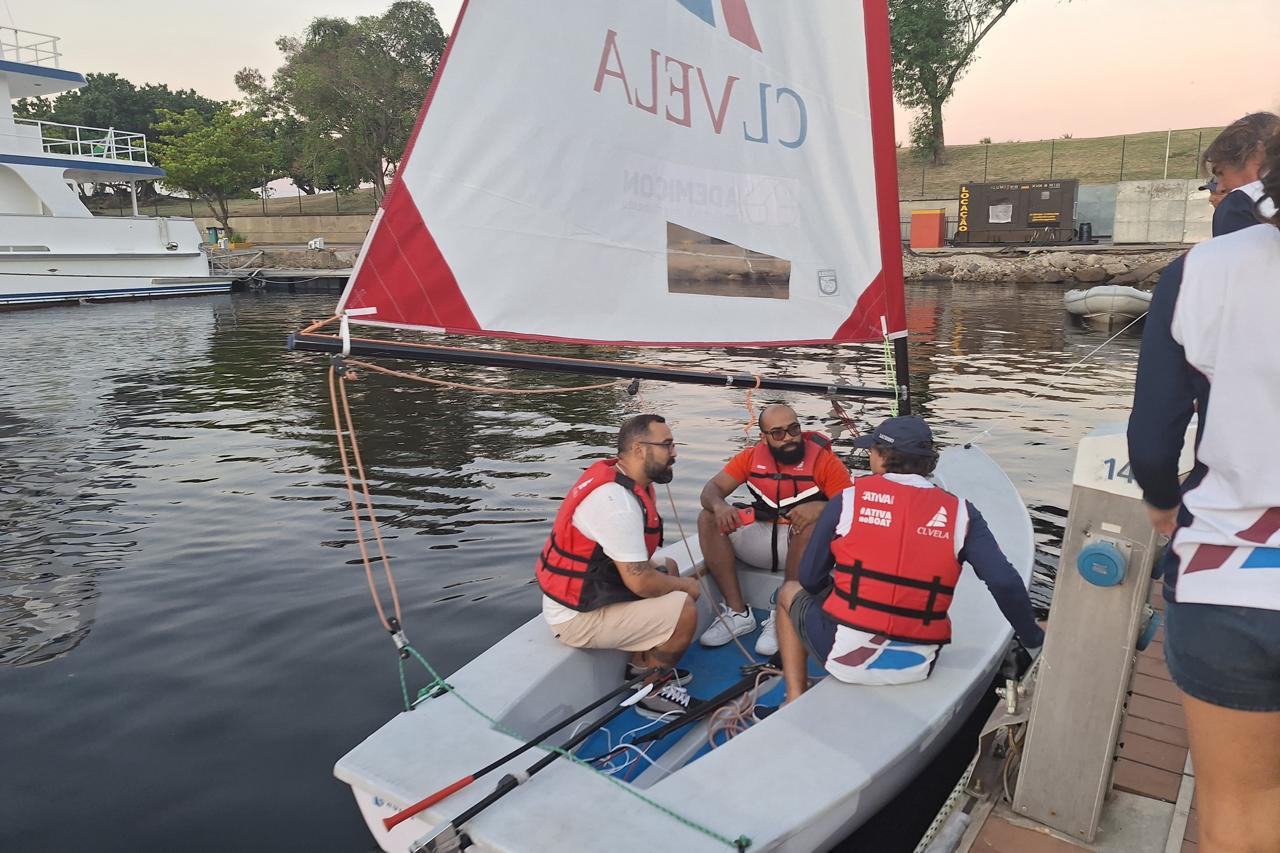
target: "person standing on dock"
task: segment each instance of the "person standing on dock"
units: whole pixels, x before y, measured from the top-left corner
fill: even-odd
[[[691,673],[674,667],[691,643],[697,626],[696,600],[701,592],[697,580],[679,576],[674,561],[651,559],[662,542],[663,528],[652,485],[670,483],[677,454],[671,430],[662,416],[645,413],[625,421],[619,431],[616,458],[598,461],[584,471],[562,504],[536,565],[536,576],[543,595],[543,616],[557,639],[574,648],[621,649],[632,653],[625,676],[629,678],[650,667],[674,671],[674,678],[638,703],[637,712],[649,717],[678,716],[688,711],[689,695],[683,686],[693,679]]]
[[[829,673],[847,683],[874,685],[903,684],[924,680],[931,674],[942,647],[951,640],[951,627],[947,612],[964,563],[969,563],[987,587],[1024,646],[1034,657],[1043,645],[1044,634],[1036,619],[1022,578],[1004,555],[975,505],[950,494],[927,479],[937,465],[938,455],[929,425],[916,416],[892,417],[853,444],[869,450],[872,475],[859,478],[828,505],[817,522],[799,568],[799,580],[784,583],[777,600],[783,613],[778,625],[787,702],[797,699],[807,687],[806,654],[822,662]]]
[[[803,431],[794,410],[784,404],[766,406],[757,418],[762,441],[736,454],[703,488],[698,522],[699,538],[706,564],[724,598],[721,614],[701,636],[700,643],[715,648],[756,629],[756,619],[743,596],[736,568],[736,559],[776,572],[783,563],[785,580],[794,580],[814,523],[830,499],[852,484],[847,468],[830,449],[830,440],[823,434]],[[754,648],[759,655],[771,656],[778,651],[775,612],[772,608]],[[753,500],[753,507],[742,513],[725,499],[745,483]]]
[[[1173,537],[1162,561],[1166,618],[1164,652],[1170,674],[1181,691],[1195,773],[1202,851],[1280,851],[1275,822],[1280,815],[1280,447],[1280,336],[1275,333],[1280,310],[1280,219],[1273,203],[1271,220],[1197,245],[1162,274],[1144,330],[1128,437],[1131,470],[1142,490],[1155,530]],[[1280,202],[1280,135],[1271,136],[1261,171],[1264,196]],[[1195,466],[1181,483],[1178,461],[1192,414],[1198,415]]]
[[[1280,131],[1280,116],[1267,112],[1248,114],[1225,128],[1205,151],[1202,160],[1216,182],[1216,190],[1225,194],[1215,206],[1211,233],[1216,237],[1256,225],[1276,215],[1276,203],[1264,196],[1261,177],[1264,172],[1265,144],[1270,137]]]

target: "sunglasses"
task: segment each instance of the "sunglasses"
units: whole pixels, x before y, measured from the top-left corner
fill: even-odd
[[[763,433],[775,441],[781,441],[788,436],[793,437],[801,436],[802,430],[801,426],[798,422],[794,422],[786,427],[778,427],[767,430],[762,430]]]

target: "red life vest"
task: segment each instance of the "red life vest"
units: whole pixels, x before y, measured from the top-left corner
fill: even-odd
[[[882,476],[860,477],[844,496],[847,509],[830,547],[835,559],[834,584],[823,605],[823,610],[840,624],[905,642],[945,644],[951,640],[951,624],[947,614],[962,567],[957,556],[959,498],[937,487],[925,488],[899,483]],[[847,506],[852,499],[852,513]]]
[[[802,503],[828,499],[815,480],[816,463],[823,453],[830,453],[830,440],[823,434],[812,432],[806,432],[801,435],[805,453],[803,459],[795,465],[784,465],[779,463],[764,440],[755,446],[747,481],[747,487],[752,496],[758,520],[774,520],[785,516],[785,512]]]
[[[610,483],[617,483],[632,493],[640,503],[645,515],[644,530],[647,553],[651,557],[662,543],[663,523],[657,511],[653,487],[641,488],[618,469],[616,459],[598,461],[584,472],[561,505],[551,532],[537,562],[536,576],[543,593],[563,605],[581,612],[594,610],[608,604],[639,599],[624,583],[613,560],[606,555],[600,545],[577,529],[572,522],[574,513],[583,500],[597,488]]]

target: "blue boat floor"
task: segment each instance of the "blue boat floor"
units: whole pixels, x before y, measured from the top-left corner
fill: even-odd
[[[694,679],[687,686],[694,704],[717,695],[743,678],[741,667],[746,663],[737,645],[732,642],[717,648],[703,647],[696,639],[678,665],[693,672]],[[604,755],[618,746],[663,725],[666,721],[651,720],[630,709],[621,714],[579,746],[576,754],[585,758]],[[598,768],[618,778],[635,778],[645,768],[634,765],[648,763],[634,750],[625,750]],[[690,730],[691,726],[678,729],[660,740],[647,745],[643,752],[650,761],[656,761]],[[769,612],[755,609],[758,625],[754,632],[739,638],[748,651],[752,651]],[[784,697],[783,687],[780,683],[757,699],[758,705],[778,705]],[[810,678],[826,675],[820,663],[809,659]],[[693,761],[710,751],[712,747],[708,744],[694,755]],[[764,658],[757,655],[754,660],[763,662]]]

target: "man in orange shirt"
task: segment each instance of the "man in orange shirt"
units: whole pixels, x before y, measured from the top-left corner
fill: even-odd
[[[796,580],[799,565],[814,524],[829,500],[852,485],[848,469],[829,448],[830,440],[823,434],[803,431],[795,413],[789,406],[778,404],[767,406],[758,417],[763,440],[737,454],[703,487],[698,527],[705,562],[724,598],[721,615],[699,639],[704,646],[720,646],[755,630],[757,622],[742,594],[736,570],[736,559],[775,571],[783,564],[786,580]],[[758,654],[770,656],[778,650],[775,615],[773,607],[754,648]],[[754,521],[749,520],[725,499],[745,483],[753,501]]]

